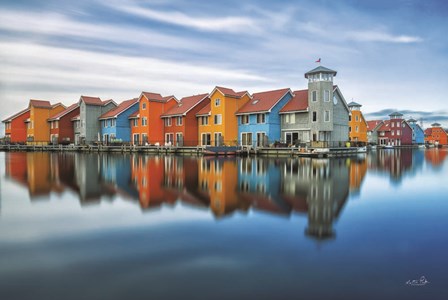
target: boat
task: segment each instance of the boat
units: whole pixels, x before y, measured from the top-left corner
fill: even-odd
[[[357,150],[358,153],[366,153],[367,151],[367,147],[365,146],[361,147],[358,147]]]

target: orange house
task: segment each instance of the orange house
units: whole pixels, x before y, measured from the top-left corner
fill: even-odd
[[[367,136],[368,126],[366,121],[360,109],[362,105],[355,102],[348,103],[351,115],[349,117],[349,140],[353,142],[359,142],[365,144],[367,143]]]
[[[55,104],[51,105],[49,101],[39,100],[30,100],[29,104],[30,114],[30,118],[26,122],[28,123],[27,132],[27,142],[31,144],[35,143],[48,144],[50,141],[50,124],[48,123],[48,119],[61,112],[67,108],[60,103]]]
[[[236,146],[238,138],[238,126],[237,117],[235,113],[252,98],[247,91],[236,92],[231,89],[217,86],[209,95],[210,101],[210,110],[205,112],[206,108],[199,111],[196,116],[198,117],[198,139],[201,143],[202,146],[218,146],[227,145]]]
[[[173,96],[162,97],[159,93],[142,92],[138,99],[139,105],[138,113],[134,113],[129,117],[131,124],[131,132],[132,138],[131,140],[133,145],[159,144],[163,144],[165,139],[164,122],[160,116],[166,112],[177,104],[178,100]]]
[[[438,123],[434,123],[430,125],[432,126],[432,127],[425,130],[425,143],[433,144],[438,145],[448,145],[448,135],[446,131],[440,126],[442,125]]]
[[[165,130],[165,143],[167,143],[178,146],[195,146],[199,144],[198,139],[198,123],[196,118],[196,114],[210,102],[207,94],[196,95],[182,98],[179,103],[162,115],[162,119],[164,120]]]
[[[7,140],[12,143],[26,143],[27,131],[26,120],[30,118],[30,110],[31,109],[27,108],[14,115],[2,121],[5,125],[5,136]]]

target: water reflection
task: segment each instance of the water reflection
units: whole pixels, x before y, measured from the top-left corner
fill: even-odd
[[[306,214],[308,223],[305,230],[307,236],[318,239],[334,238],[335,232],[333,225],[338,218],[350,194],[355,196],[360,194],[364,178],[368,172],[377,172],[389,174],[392,183],[399,184],[407,175],[411,176],[423,167],[425,161],[436,168],[446,159],[446,151],[442,149],[421,150],[404,149],[379,151],[348,158],[320,159],[296,158],[199,158],[168,156],[161,157],[157,156],[122,154],[49,153],[41,152],[31,153],[15,152],[5,153],[5,173],[7,178],[28,189],[31,201],[49,198],[50,193],[61,196],[66,192],[77,193],[81,206],[113,200],[118,197],[134,202],[145,212],[163,206],[172,206],[179,203],[208,211],[218,219],[237,213],[260,212],[278,216],[289,217],[294,214]]]

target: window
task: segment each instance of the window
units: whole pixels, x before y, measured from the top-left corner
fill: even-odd
[[[357,114],[355,117],[355,121],[358,122],[359,120],[359,116]]]
[[[216,99],[215,100],[215,104],[216,108],[218,106],[220,106],[220,99],[218,98]]]
[[[394,127],[394,123],[392,121],[391,123],[391,127],[393,128]]]
[[[294,124],[295,122],[295,114],[286,114],[284,118],[284,123],[289,124]]]
[[[329,122],[330,120],[330,111],[326,110],[325,112],[324,110],[324,120],[325,122]]]
[[[165,118],[165,126],[171,126],[171,118]]]
[[[393,136],[395,135],[395,131],[393,129],[391,132],[392,137]]]
[[[145,110],[146,108],[146,103],[142,103],[142,110]]]
[[[241,142],[242,146],[251,146],[252,144],[252,133],[246,132],[247,133],[242,133],[241,136]]]
[[[265,114],[257,114],[257,123],[265,123]]]
[[[317,112],[315,111],[313,112],[312,113],[312,122],[317,122]]]
[[[201,139],[202,145],[203,146],[210,146],[211,144],[211,134],[209,133],[202,133]]]
[[[111,122],[111,126],[114,127],[116,126],[116,119],[112,119]]]
[[[223,143],[222,138],[222,133],[218,132],[214,134],[214,137],[215,141],[214,139],[215,145],[213,146],[222,146]]]
[[[357,125],[355,128],[356,133],[357,132],[359,132],[359,127]]]
[[[330,102],[330,92],[329,90],[325,90],[324,93],[324,101],[326,102]]]
[[[209,117],[207,116],[203,116],[199,118],[201,118],[201,125],[208,125]]]
[[[258,132],[257,135],[257,147],[262,147],[266,146],[267,142],[266,135],[266,133],[262,132]]]
[[[403,123],[402,125],[403,129],[405,127],[405,123]]]
[[[178,116],[176,120],[177,127],[178,126],[182,126],[183,122],[183,118],[180,116]]]
[[[181,133],[176,133],[176,140],[177,146],[182,146],[183,144],[183,134]]]
[[[349,128],[349,132],[351,132],[351,125]]]
[[[249,122],[249,115],[242,115],[241,118],[241,124],[248,124]]]
[[[315,102],[317,101],[317,91],[312,91],[312,101]]]
[[[218,115],[214,115],[214,123],[215,125],[219,125],[222,124],[222,115],[220,114],[216,114]]]
[[[397,130],[397,136],[401,135],[400,134],[400,131]]]
[[[351,115],[349,115],[349,123],[351,120]]]
[[[138,126],[138,119],[134,119],[133,122],[133,126],[136,127]]]
[[[165,143],[172,145],[173,144],[174,134],[172,133],[167,133],[165,136]]]
[[[148,118],[144,117],[142,119],[142,126],[147,126],[147,119]]]
[[[400,122],[397,122],[397,125],[395,126],[400,127]]]

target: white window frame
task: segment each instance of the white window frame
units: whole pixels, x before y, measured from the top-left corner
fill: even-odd
[[[222,125],[222,114],[217,114],[215,115],[214,116],[214,125]]]
[[[221,102],[220,100],[222,100],[220,98],[216,98],[214,102],[215,106],[215,107],[219,107]]]
[[[330,112],[329,110],[325,110],[324,113],[324,122],[330,122]],[[328,120],[327,118],[328,115]],[[316,117],[317,119],[317,116]]]
[[[178,126],[182,126],[183,124],[183,118],[182,116],[178,116],[176,119],[176,125]]]
[[[265,124],[266,122],[266,114],[264,113],[260,113],[258,114],[257,115],[257,124]],[[260,123],[260,118],[262,119]]]
[[[241,124],[249,124],[249,122],[250,116],[248,115],[241,115]]]
[[[324,102],[330,102],[330,91],[328,90],[324,90]]]
[[[313,92],[312,90],[312,95],[311,99],[312,97],[312,102],[317,102],[318,98],[318,94],[316,90],[314,90]]]
[[[168,127],[172,126],[171,118],[169,117],[167,118],[165,118],[165,122],[164,122],[166,127]]]
[[[312,111],[311,115],[311,119],[312,123],[314,123],[318,122],[318,116],[317,111]],[[314,120],[314,113],[316,116],[316,120]]]

